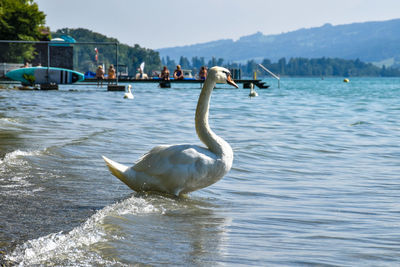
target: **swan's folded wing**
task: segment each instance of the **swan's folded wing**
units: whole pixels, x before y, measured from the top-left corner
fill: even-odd
[[[206,149],[198,146],[188,145],[173,145],[171,146],[158,146],[154,148],[138,160],[133,168],[138,172],[144,172],[151,176],[166,175],[170,175],[187,177],[188,175],[201,176],[206,175],[207,170],[206,165],[210,165],[214,164],[216,157],[213,153]]]

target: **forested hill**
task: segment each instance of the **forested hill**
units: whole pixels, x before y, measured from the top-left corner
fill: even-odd
[[[129,46],[124,44],[120,44],[118,40],[83,28],[73,29],[64,28],[51,33],[53,38],[59,37],[62,35],[68,35],[74,38],[78,42],[115,42],[119,43],[119,49],[118,58],[119,64],[128,66],[129,75],[134,75],[142,62],[145,62],[145,72],[149,72],[151,70],[157,70],[161,68],[161,61],[158,52],[150,49],[143,48],[136,44],[134,47]],[[98,63],[107,65],[116,63],[115,49],[115,45],[74,45],[74,64],[78,66],[82,70],[95,70],[97,66],[94,66],[95,60],[95,53],[94,48],[98,48]]]
[[[350,59],[359,59],[366,62],[372,62],[384,64],[387,66],[400,66],[400,19],[386,21],[358,23],[334,26],[327,24],[321,27],[302,29],[286,33],[275,35],[264,35],[259,32],[255,34],[243,37],[236,41],[229,39],[221,40],[205,43],[186,46],[158,49],[162,58],[168,56],[172,59],[178,60],[180,56],[191,58],[195,56],[199,57],[203,57],[207,60],[213,57],[223,58],[227,61],[239,61],[243,62],[252,59],[260,61],[265,58],[276,61],[282,58],[319,58],[324,57]]]

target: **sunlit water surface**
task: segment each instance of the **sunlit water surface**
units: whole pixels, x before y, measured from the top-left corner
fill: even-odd
[[[259,97],[249,99],[247,90],[218,86],[211,98],[210,123],[214,131],[230,143],[235,153],[232,170],[218,183],[179,199],[163,195],[135,193],[110,174],[102,160],[101,155],[129,165],[155,145],[185,143],[200,144],[194,129],[194,113],[200,89],[198,85],[178,85],[171,89],[161,89],[152,84],[133,84],[135,100],[122,100],[123,92],[110,92],[92,85],[61,86],[60,91],[34,91],[0,90],[0,263],[25,265],[120,266],[139,264],[183,266],[241,265],[248,266],[316,265],[337,266],[392,266],[400,264],[400,79],[358,79],[345,83],[340,79],[282,79],[280,90],[272,80],[272,89],[258,90]]]

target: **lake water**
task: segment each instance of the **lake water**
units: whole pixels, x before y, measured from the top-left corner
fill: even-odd
[[[233,89],[223,85],[213,91],[210,113],[210,124],[214,131],[230,143],[234,151],[233,169],[218,183],[179,199],[163,195],[136,193],[111,175],[100,155],[129,165],[155,145],[185,143],[200,144],[194,129],[194,114],[200,85],[173,85],[173,89],[160,89],[154,84],[133,84],[135,100],[122,100],[123,92],[110,92],[92,85],[61,86],[59,91],[32,91],[0,90],[0,264],[76,266],[123,266],[139,264],[181,266],[300,266],[307,265],[330,266],[394,266],[400,263],[400,79],[353,78],[348,84],[339,79],[299,79],[282,79],[280,90],[272,80],[272,89],[258,90],[259,97],[249,99],[247,89]]]

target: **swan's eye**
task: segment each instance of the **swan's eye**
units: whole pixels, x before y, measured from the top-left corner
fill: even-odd
[[[227,77],[232,75],[229,73],[231,72],[225,71],[223,71],[223,73],[225,73]]]

